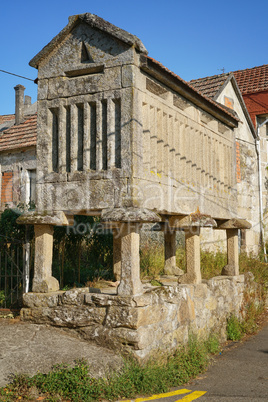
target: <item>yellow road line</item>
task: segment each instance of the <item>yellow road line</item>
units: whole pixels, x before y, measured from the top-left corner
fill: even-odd
[[[186,402],[190,402],[196,399],[197,399],[202,396],[207,392],[205,391],[194,391],[194,392],[188,395],[177,401],[175,402],[182,402],[182,401]]]
[[[150,397],[144,398],[140,398],[133,400],[126,400],[120,402],[143,402],[158,399],[169,397],[177,395],[185,394],[191,392],[191,390],[185,389],[182,389],[162,394],[154,395]]]

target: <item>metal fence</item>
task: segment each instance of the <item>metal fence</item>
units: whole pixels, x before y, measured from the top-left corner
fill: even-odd
[[[22,293],[29,291],[29,272],[27,272],[29,257],[29,243],[27,244],[21,241],[12,240],[10,241],[0,241],[0,308],[19,308],[22,303]]]

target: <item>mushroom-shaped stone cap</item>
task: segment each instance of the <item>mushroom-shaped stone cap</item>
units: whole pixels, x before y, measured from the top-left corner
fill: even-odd
[[[129,208],[123,208],[105,209],[102,211],[101,218],[103,222],[141,222],[139,223],[148,222],[160,222],[161,220],[160,216],[156,213],[152,211],[145,208],[144,209],[140,208],[131,207]]]

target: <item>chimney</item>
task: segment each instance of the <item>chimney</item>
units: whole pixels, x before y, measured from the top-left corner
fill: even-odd
[[[18,86],[14,87],[15,91],[15,125],[21,124],[24,120],[24,93],[25,87],[21,85],[16,85]]]

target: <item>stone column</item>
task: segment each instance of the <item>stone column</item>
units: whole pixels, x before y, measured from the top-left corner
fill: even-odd
[[[186,266],[187,272],[179,278],[179,283],[198,284],[202,282],[200,266],[200,229],[195,227],[190,230],[185,229],[185,240],[186,262]]]
[[[165,265],[164,269],[165,275],[173,275],[178,276],[183,274],[184,272],[176,266],[176,232],[175,230],[171,231],[166,230],[164,234],[165,256]]]
[[[117,230],[113,230],[113,273],[116,281],[120,281],[121,275],[121,236],[120,236],[118,231]]]
[[[222,273],[222,275],[233,276],[239,275],[239,256],[238,235],[238,229],[228,229],[226,230],[227,238],[227,265],[223,268]]]
[[[34,225],[35,233],[35,255],[34,274],[32,291],[38,293],[45,293],[51,291],[55,291],[59,290],[59,284],[56,278],[52,277],[52,266],[53,244],[53,226],[46,224],[41,224],[39,225]]]
[[[140,268],[139,245],[139,224],[131,223],[125,223],[120,225],[121,247],[121,276],[120,283],[118,287],[118,295],[123,296],[129,296],[138,294],[143,292],[142,284],[140,278]]]

